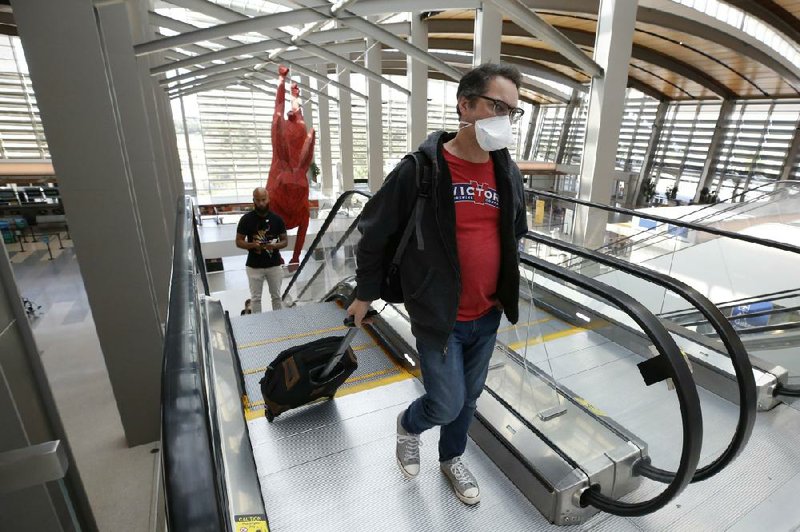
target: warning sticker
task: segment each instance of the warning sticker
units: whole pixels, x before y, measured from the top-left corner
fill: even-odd
[[[269,530],[265,514],[248,514],[246,515],[239,515],[235,516],[235,532],[269,532]]]

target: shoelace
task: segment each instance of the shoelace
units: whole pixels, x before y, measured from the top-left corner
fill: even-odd
[[[452,463],[450,467],[451,471],[458,482],[462,484],[468,484],[473,485],[474,483],[472,479],[470,474],[462,462],[459,460]]]
[[[404,451],[404,461],[415,457],[414,455],[418,450],[422,443],[419,436],[409,435],[401,435],[397,434],[398,443],[405,444]]]

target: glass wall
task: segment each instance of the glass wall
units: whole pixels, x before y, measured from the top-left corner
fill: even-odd
[[[265,84],[259,88],[232,87],[193,95],[171,101],[184,181],[188,190],[194,190],[201,202],[249,201],[252,188],[266,181],[271,157],[269,134],[275,89]],[[751,100],[735,102],[731,114],[722,122],[723,135],[714,167],[710,192],[716,192],[721,200],[757,185],[763,193],[771,182],[781,177],[800,119],[800,100]],[[721,109],[720,101],[670,102],[649,175],[660,195],[677,185],[679,198],[687,199],[693,196],[701,176]],[[0,35],[0,159],[46,159],[50,156],[19,38]],[[637,173],[641,168],[653,128],[658,102],[630,88],[627,94],[616,159],[617,170]],[[537,123],[530,125],[532,106],[524,101],[525,116],[515,126],[517,142],[511,149],[513,157],[520,153],[529,128],[534,127],[532,160],[555,162],[567,105],[542,105]],[[387,174],[407,151],[407,96],[386,86],[382,89],[384,170]],[[428,96],[428,131],[458,129],[458,122],[454,107],[456,83],[429,79]],[[353,96],[351,105],[354,142],[354,178],[363,182],[367,175],[366,108],[364,100]],[[585,134],[587,109],[585,93],[573,110],[571,125],[567,132],[563,163],[580,164]],[[339,104],[331,98],[329,108],[331,152],[334,166],[340,162],[339,137]],[[789,179],[800,180],[800,152],[795,154],[787,169]],[[351,74],[350,85],[359,92],[367,92],[363,75]],[[332,98],[338,98],[338,89],[313,79],[311,87],[328,92]],[[311,95],[314,126],[318,119],[317,96]],[[390,76],[393,81],[405,87],[406,77]],[[319,138],[314,161],[320,165]]]
[[[735,102],[730,114],[722,124],[722,137],[711,173],[712,179],[709,193],[716,193],[721,201],[743,191],[759,187],[759,193],[769,192],[771,183],[780,178],[785,164],[789,164],[789,179],[800,179],[800,154],[796,154],[791,162],[786,160],[795,134],[800,123],[800,100],[751,100]],[[661,196],[677,186],[676,199],[686,202],[693,198],[710,152],[712,140],[722,108],[721,101],[683,101],[669,103],[659,139],[653,154],[653,163],[649,176],[656,185],[656,193]],[[640,172],[652,133],[659,102],[630,88],[627,94],[617,150],[616,169],[628,172]],[[532,152],[534,160],[555,162],[567,104],[542,106]],[[586,118],[585,93],[580,104],[574,107],[572,121],[566,138],[564,164],[579,164],[582,155]]]
[[[49,159],[50,157],[32,85],[19,38],[0,34],[0,159]]]

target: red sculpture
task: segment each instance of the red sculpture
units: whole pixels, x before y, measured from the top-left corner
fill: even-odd
[[[299,228],[290,265],[299,263],[299,259],[307,231],[310,217],[308,196],[309,190],[307,175],[312,159],[315,139],[315,132],[313,128],[307,131],[299,101],[299,89],[296,83],[291,84],[292,108],[284,119],[285,99],[285,82],[289,69],[281,64],[279,68],[279,80],[271,129],[272,157],[267,186],[270,202],[270,209],[283,219],[287,229]]]

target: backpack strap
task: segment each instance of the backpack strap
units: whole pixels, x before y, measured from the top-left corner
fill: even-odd
[[[412,232],[416,227],[417,244],[419,251],[424,250],[424,243],[421,228],[422,217],[424,210],[425,200],[429,197],[432,183],[431,176],[431,170],[427,156],[418,151],[409,155],[414,159],[416,175],[417,195],[417,200],[407,222],[402,236],[392,260],[392,267],[397,268],[410,238]]]
[[[415,224],[418,250],[424,250],[424,243],[422,233],[422,218],[426,201],[430,194],[432,185],[431,172],[431,167],[428,163],[428,157],[420,151],[416,151],[411,155],[414,157],[416,165],[416,181],[418,193],[417,202],[415,209]]]

